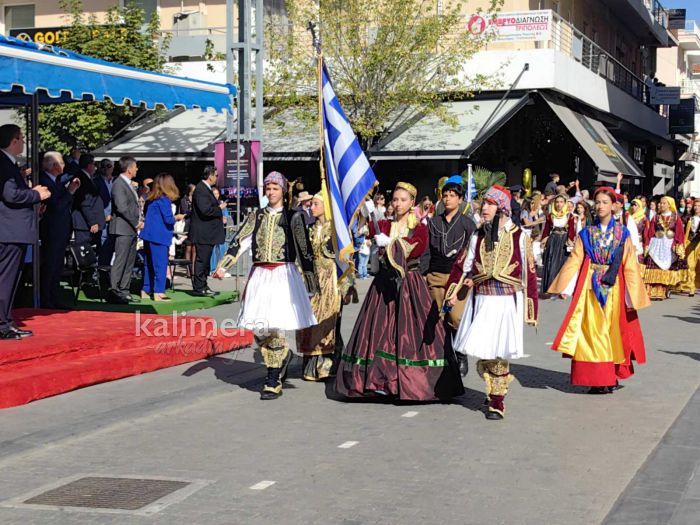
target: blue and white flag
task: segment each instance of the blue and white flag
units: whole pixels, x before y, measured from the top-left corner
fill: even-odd
[[[336,260],[340,276],[350,269],[353,250],[353,242],[350,229],[365,199],[377,183],[376,178],[334,91],[325,64],[321,67],[322,85],[322,117],[326,174],[326,179],[330,196],[330,206],[336,237]]]
[[[476,195],[478,194],[473,175],[473,169],[471,164],[468,164],[468,173],[467,196],[467,200],[470,204]]]

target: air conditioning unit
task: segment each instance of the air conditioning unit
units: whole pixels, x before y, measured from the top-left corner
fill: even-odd
[[[199,30],[207,28],[207,15],[198,11],[191,11],[189,12],[182,12],[174,14],[173,27],[174,32],[190,32],[194,30]]]

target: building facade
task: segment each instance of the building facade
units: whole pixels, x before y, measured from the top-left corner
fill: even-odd
[[[668,108],[652,104],[650,94],[651,83],[665,63],[658,57],[680,52],[677,35],[668,30],[668,11],[656,0],[505,0],[497,24],[478,18],[476,9],[488,7],[488,0],[470,0],[464,4],[464,22],[473,32],[493,31],[496,37],[465,66],[465,71],[499,76],[499,88],[477,92],[474,99],[447,103],[459,124],[455,128],[426,117],[392,132],[368,153],[383,185],[389,187],[397,177],[411,178],[424,193],[430,193],[436,180],[475,164],[507,173],[509,184],[520,183],[524,169],[532,169],[539,187],[544,186],[549,172],[560,172],[564,181],[579,178],[584,186],[613,182],[617,172],[623,172],[629,191],[651,193],[669,184],[665,178],[660,187],[659,179],[675,172],[682,147],[669,136]],[[162,31],[173,34],[168,55],[174,70],[184,76],[220,82],[226,81],[224,63],[204,56],[207,45],[220,54],[224,51],[226,0],[137,0],[147,13],[158,12]],[[274,168],[309,178],[309,188],[317,184],[317,133],[313,130],[298,130],[293,139],[276,136],[274,126],[267,126],[264,149],[265,170]],[[68,23],[55,0],[0,0],[0,31],[14,35],[26,29],[52,28],[57,31]],[[156,127],[160,132],[187,133],[219,140],[226,123],[175,112]],[[102,149],[104,154],[131,153],[144,161],[163,157],[147,149],[155,144],[146,137],[154,129],[152,125],[139,134],[138,129]],[[167,155],[175,161],[200,162],[213,157],[211,144],[178,140]],[[116,0],[84,0],[85,11],[100,18]],[[265,2],[266,13],[284,14],[284,0]],[[453,0],[436,0],[438,12]],[[37,38],[58,40],[45,31]],[[212,124],[221,128],[211,133]]]

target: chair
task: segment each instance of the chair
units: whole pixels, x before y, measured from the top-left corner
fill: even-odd
[[[168,264],[170,271],[170,289],[174,290],[175,271],[177,267],[183,267],[186,269],[188,278],[191,279],[192,277],[192,265],[190,260],[183,258],[176,258],[172,259],[169,259]]]
[[[78,274],[78,279],[77,286],[74,286],[74,300],[77,304],[79,293],[85,281],[85,275],[87,274],[92,277],[98,268],[98,264],[96,252],[89,242],[84,242],[80,243],[72,242],[70,245],[70,252],[75,263],[75,270]],[[100,288],[100,299],[103,300],[102,290]]]

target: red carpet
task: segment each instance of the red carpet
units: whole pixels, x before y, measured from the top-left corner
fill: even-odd
[[[212,319],[206,317],[178,316],[175,321],[172,315],[139,315],[127,313],[22,309],[13,313],[19,327],[34,331],[34,336],[18,341],[0,341],[0,408],[7,408],[90,385],[143,373],[201,359],[252,345],[253,333],[231,329],[217,331]]]

